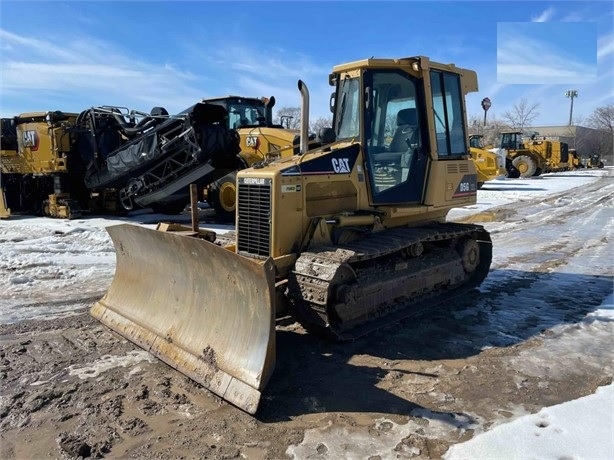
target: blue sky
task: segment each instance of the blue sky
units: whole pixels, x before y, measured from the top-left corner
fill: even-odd
[[[480,91],[467,97],[469,115],[483,116],[479,101],[488,96],[493,104],[487,116],[500,116],[523,98],[540,104],[536,125],[567,124],[570,102],[564,91],[574,89],[580,94],[574,101],[574,119],[589,116],[596,107],[614,103],[614,8],[609,1],[512,1],[337,2],[319,1],[185,2],[141,1],[125,2],[56,1],[39,2],[2,0],[0,4],[0,116],[10,116],[29,111],[60,110],[77,112],[96,105],[117,105],[148,112],[153,106],[163,106],[175,114],[202,98],[233,94],[257,97],[275,95],[278,107],[301,105],[296,82],[301,77],[311,92],[311,117],[327,116],[330,91],[326,78],[333,65],[369,57],[398,57],[425,55],[439,62],[451,63],[478,71]]]

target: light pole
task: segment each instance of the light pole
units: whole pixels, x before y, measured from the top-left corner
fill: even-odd
[[[570,113],[569,118],[569,126],[573,125],[572,124],[573,104],[573,99],[578,96],[578,91],[576,90],[569,90],[565,92],[565,96],[571,99]]]

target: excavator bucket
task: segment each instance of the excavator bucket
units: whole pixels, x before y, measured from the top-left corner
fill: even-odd
[[[116,272],[108,292],[91,309],[91,314],[111,329],[130,340],[224,399],[251,414],[256,412],[262,391],[273,371],[275,364],[275,335],[274,268],[272,260],[256,262],[204,240],[172,232],[164,232],[128,224],[107,227],[116,249]]]

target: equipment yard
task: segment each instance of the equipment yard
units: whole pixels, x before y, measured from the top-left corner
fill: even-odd
[[[440,458],[454,445],[539,409],[593,394],[600,387],[612,384],[614,353],[611,346],[614,236],[614,168],[593,169],[546,174],[533,178],[488,181],[478,193],[477,204],[451,210],[448,220],[484,225],[493,241],[493,259],[489,274],[478,289],[351,342],[333,343],[308,333],[291,317],[278,318],[276,332],[277,363],[255,416],[249,415],[139,348],[90,316],[88,309],[108,291],[115,269],[114,247],[104,227],[127,222],[152,228],[165,217],[142,211],[123,217],[62,220],[16,215],[0,223],[0,319],[1,341],[0,458],[72,458],[77,457],[255,459],[308,458],[328,459],[347,458]],[[204,209],[200,226],[222,233],[233,230],[233,226],[216,223]]]

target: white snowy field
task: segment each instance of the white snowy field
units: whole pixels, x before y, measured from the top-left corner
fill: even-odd
[[[536,335],[548,329],[543,346],[522,352],[514,364],[526,374],[553,377],[579,359],[586,368],[598,368],[612,375],[614,362],[612,339],[614,331],[613,267],[614,253],[614,168],[584,170],[544,175],[538,178],[489,181],[479,192],[477,205],[451,210],[449,220],[467,220],[479,214],[477,221],[486,227],[493,239],[493,261],[490,274],[479,290],[485,294],[504,291],[509,298],[496,308],[483,302],[458,314],[487,316],[489,329],[482,345],[484,349],[512,344],[527,339],[527,331]],[[123,218],[91,217],[68,221],[17,215],[0,222],[0,325],[67,314],[88,307],[105,293],[113,277],[115,261],[114,249],[104,227],[125,222],[151,227],[168,217],[143,211]],[[446,459],[529,459],[614,459],[614,385],[600,387],[596,394],[530,414],[521,410],[465,443],[454,445],[446,455]],[[582,317],[570,316],[570,306],[575,302],[591,303]],[[513,310],[516,292],[531,300],[532,305]],[[551,309],[552,300],[544,297],[550,291],[564,299],[560,309]],[[201,224],[218,232],[232,231],[232,226]],[[510,325],[516,322],[523,325],[517,334]],[[579,293],[578,280],[584,284]],[[179,218],[188,223],[188,215]]]

